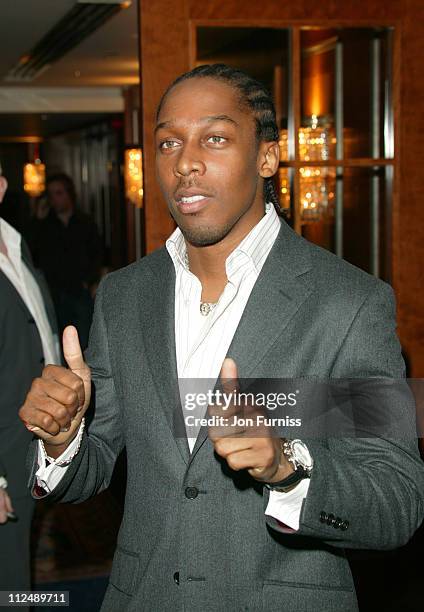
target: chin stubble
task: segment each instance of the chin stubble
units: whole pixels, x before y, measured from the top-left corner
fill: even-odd
[[[233,224],[229,224],[222,228],[214,228],[208,227],[196,229],[188,229],[180,226],[181,231],[186,241],[193,245],[198,247],[214,245],[224,239],[232,229]]]
[[[239,216],[230,220],[224,227],[212,227],[210,226],[194,228],[187,228],[182,224],[178,222],[182,219],[178,219],[171,206],[168,207],[171,215],[181,231],[186,241],[194,246],[201,247],[211,246],[220,242],[227,236],[245,213],[250,207],[240,212]],[[193,213],[187,216],[197,218],[197,213]]]

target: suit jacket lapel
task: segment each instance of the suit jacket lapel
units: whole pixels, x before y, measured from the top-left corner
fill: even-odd
[[[146,353],[157,392],[160,398],[165,415],[174,437],[178,448],[185,462],[188,463],[189,451],[181,407],[178,383],[175,338],[175,270],[167,251],[163,247],[151,259],[149,264],[153,274],[148,288],[149,294],[147,300],[142,294],[146,292],[146,283],[139,282],[140,302],[143,306],[140,311],[143,341],[146,348]]]
[[[19,305],[24,312],[28,319],[28,320],[33,318],[31,313],[26,304],[12,282],[11,282],[6,274],[0,269],[0,278],[11,293],[12,291],[15,299],[16,298]]]
[[[280,231],[253,289],[240,322],[228,351],[228,356],[233,358],[237,364],[240,378],[256,377],[255,369],[275,341],[282,333],[301,305],[314,288],[310,273],[311,268],[310,253],[306,241],[298,237],[283,221]]]
[[[311,292],[313,287],[310,271],[311,267],[310,252],[306,241],[296,235],[285,222],[282,222],[280,231],[252,291],[226,356],[233,358],[238,367],[239,378],[255,378],[256,368],[272,345],[282,333],[301,305]],[[207,427],[202,427],[199,433],[191,458],[193,458],[207,437]]]

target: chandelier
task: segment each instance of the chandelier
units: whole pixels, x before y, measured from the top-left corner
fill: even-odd
[[[335,169],[322,166],[309,166],[299,168],[300,182],[301,219],[306,222],[311,221],[319,221],[325,216],[332,216],[334,207]],[[332,147],[335,143],[335,138],[328,120],[313,115],[304,121],[305,125],[299,128],[299,160],[304,161],[325,161],[329,159]],[[290,189],[289,172],[287,167],[279,168],[280,198],[281,206],[285,209],[290,209]],[[280,147],[280,161],[289,161],[288,150],[288,131],[284,128],[280,133],[279,147]]]
[[[125,150],[125,163],[124,174],[126,198],[138,208],[142,208],[143,202],[143,182],[142,159],[142,150],[139,148],[130,148]]]
[[[24,190],[31,197],[38,197],[45,191],[45,178],[46,174],[45,169],[45,163],[44,165],[38,157],[33,163],[28,163],[24,165]]]

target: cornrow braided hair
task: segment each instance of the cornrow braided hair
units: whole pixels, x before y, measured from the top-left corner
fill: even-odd
[[[165,99],[169,92],[180,83],[193,78],[211,78],[226,82],[238,91],[241,103],[252,111],[255,120],[257,141],[273,142],[279,140],[279,132],[277,124],[274,103],[268,90],[261,82],[253,78],[243,71],[224,64],[210,64],[199,66],[177,78],[167,89],[163,95],[158,106],[156,118],[158,118]],[[279,200],[272,177],[267,177],[264,182],[264,197],[266,202],[271,202],[279,215],[283,215]]]

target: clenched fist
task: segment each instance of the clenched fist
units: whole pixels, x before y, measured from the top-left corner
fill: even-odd
[[[69,369],[60,366],[48,365],[43,369],[42,376],[34,380],[24,403],[19,412],[19,416],[27,428],[44,441],[48,447],[48,454],[57,457],[65,450],[75,436],[90,401],[91,391],[91,371],[84,361],[76,328],[68,325],[63,334],[63,350],[65,359]]]
[[[269,427],[261,426],[246,427],[237,424],[237,418],[240,408],[233,407],[224,409],[209,406],[207,413],[211,416],[215,415],[223,419],[222,425],[213,425],[208,427],[208,435],[214,446],[215,452],[226,460],[230,468],[236,471],[246,469],[253,478],[262,482],[277,482],[286,478],[293,472],[293,467],[282,452],[280,438],[274,437]],[[226,358],[221,369],[220,376],[223,390],[229,396],[238,391],[238,373],[236,364],[231,358]],[[248,406],[243,406],[241,416],[255,417],[256,411]],[[235,424],[228,424],[235,420]]]

